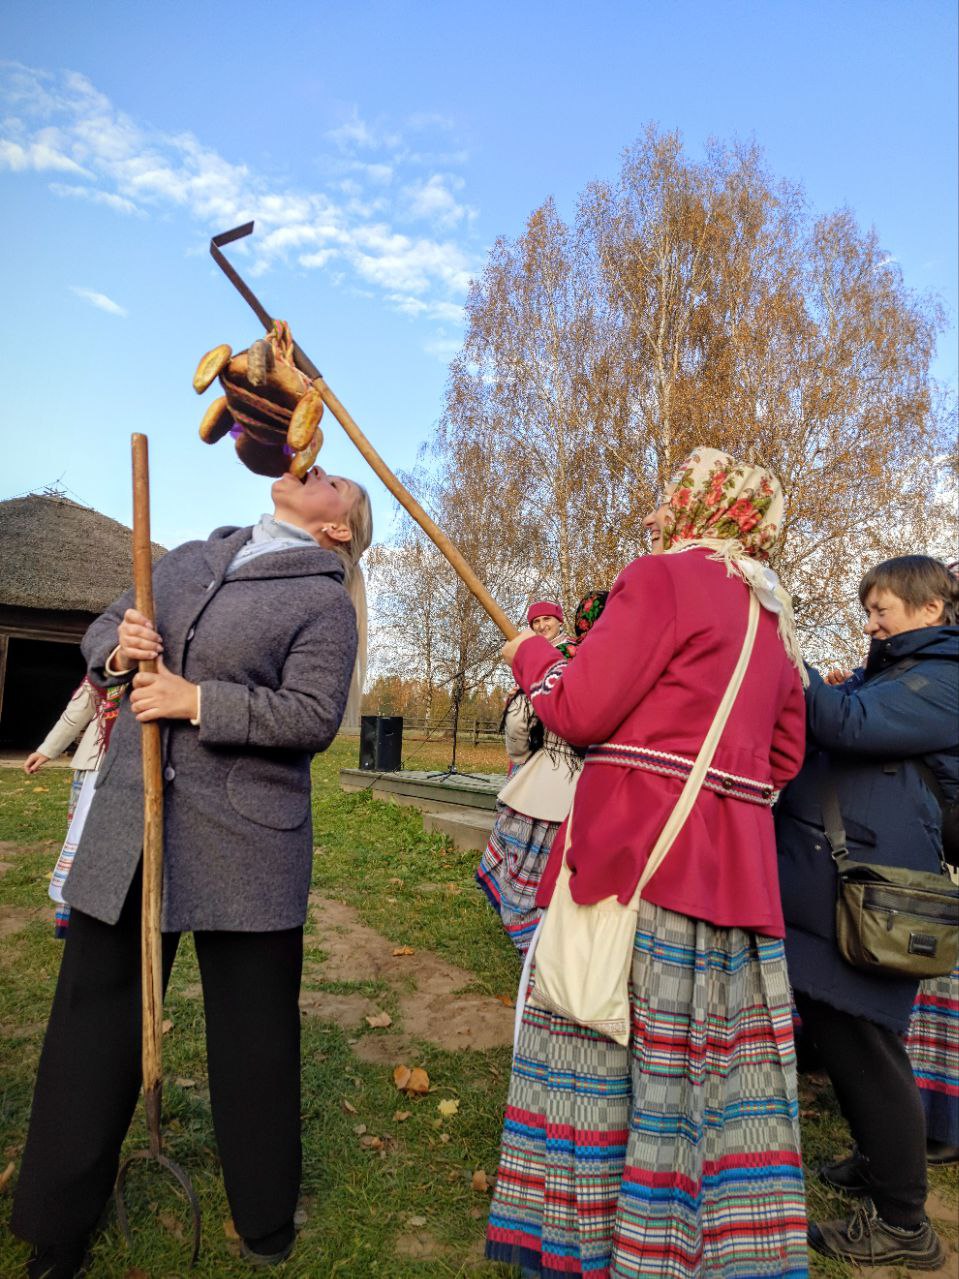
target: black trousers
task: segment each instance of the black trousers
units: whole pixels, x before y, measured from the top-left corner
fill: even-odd
[[[927,1187],[925,1116],[920,1095],[903,1041],[894,1031],[795,991],[794,998],[803,1024],[803,1034],[810,1036],[814,1052],[829,1076],[841,1110],[859,1150],[869,1160],[869,1177],[873,1187],[872,1197],[880,1216],[893,1226],[914,1227],[923,1221]]]
[[[121,1151],[141,1088],[140,931],[140,877],[138,872],[117,925],[112,926],[72,910],[57,987],[39,1065],[28,1134],[10,1223],[15,1233],[38,1248],[82,1240],[94,1230],[111,1195]],[[291,1222],[298,1196],[301,1170],[300,1117],[300,1019],[298,1001],[302,964],[302,928],[267,933],[203,932],[194,933],[203,989],[211,1109],[227,1194],[237,1232],[247,1238],[260,1238]],[[163,936],[164,989],[173,964],[180,934]]]

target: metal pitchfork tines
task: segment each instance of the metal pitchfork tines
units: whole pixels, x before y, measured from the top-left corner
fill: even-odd
[[[149,1149],[132,1154],[120,1167],[114,1191],[118,1223],[128,1243],[133,1240],[123,1195],[127,1177],[134,1162],[151,1159],[173,1176],[184,1193],[192,1211],[193,1237],[190,1267],[194,1265],[199,1254],[201,1225],[199,1202],[186,1171],[162,1153],[161,1124],[162,1094],[162,980],[161,913],[163,870],[163,785],[160,729],[158,721],[141,724],[144,803],[141,932],[142,1063],[144,1107],[149,1137]],[[149,488],[148,444],[146,435],[132,435],[133,482],[133,559],[136,609],[154,621]],[[140,671],[156,671],[156,661],[140,661]]]
[[[420,526],[450,563],[456,573],[507,639],[515,638],[517,631],[458,549],[399,480],[367,439],[357,424],[333,392],[315,365],[294,341],[293,355],[296,366],[311,379],[326,405],[367,462],[393,495]],[[269,334],[275,321],[222,252],[222,247],[253,233],[253,221],[213,237],[210,246],[211,255],[252,309]]]

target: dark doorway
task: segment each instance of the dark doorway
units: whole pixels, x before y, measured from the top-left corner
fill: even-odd
[[[0,725],[0,748],[32,751],[37,747],[60,716],[71,695],[80,683],[86,671],[86,665],[78,644],[10,637],[9,644]]]

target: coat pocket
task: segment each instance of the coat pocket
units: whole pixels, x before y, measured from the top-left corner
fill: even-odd
[[[300,827],[310,814],[310,785],[308,765],[258,757],[240,759],[231,768],[226,781],[227,796],[233,808],[243,817],[259,825],[278,830],[292,830]]]

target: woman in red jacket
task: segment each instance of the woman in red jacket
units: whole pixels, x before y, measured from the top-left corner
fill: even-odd
[[[622,571],[585,649],[569,665],[544,641],[525,632],[503,652],[545,726],[588,754],[576,793],[568,852],[573,899],[584,905],[615,895],[625,904],[692,767],[741,651],[752,590],[763,607],[751,660],[702,790],[681,833],[642,893],[631,971],[631,1044],[628,1048],[532,1003],[525,1010],[514,1057],[498,1176],[487,1235],[487,1255],[536,1275],[555,1277],[799,1276],[808,1273],[793,1042],[771,807],[775,794],[801,767],[804,742],[803,690],[789,599],[764,561],[780,527],[784,500],[775,476],[710,449],[699,449],[684,463],[659,508],[646,519],[654,550]],[[565,845],[559,832],[538,900],[547,905]]]

